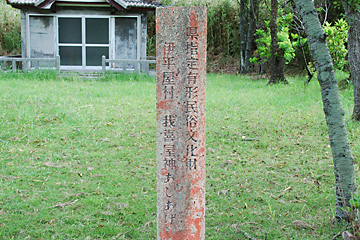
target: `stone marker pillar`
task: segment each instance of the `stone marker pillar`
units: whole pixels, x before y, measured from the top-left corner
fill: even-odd
[[[156,17],[157,49],[157,162],[157,229],[158,239],[184,240],[189,239],[205,239],[205,100],[206,78],[206,56],[207,18],[206,7],[172,7],[157,9]]]

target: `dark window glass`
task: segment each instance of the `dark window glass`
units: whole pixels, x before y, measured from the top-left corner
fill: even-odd
[[[109,54],[109,48],[107,47],[86,47],[86,65],[89,66],[101,66],[102,64],[102,56],[105,55],[108,60]]]
[[[82,29],[81,18],[59,18],[59,43],[70,43],[77,44],[82,43]]]
[[[61,60],[61,65],[68,66],[81,66],[82,64],[82,47],[74,46],[60,46],[59,49],[59,53],[61,57],[60,62]]]
[[[102,18],[87,18],[86,21],[86,44],[108,44],[109,42],[109,20],[107,17],[106,19]]]

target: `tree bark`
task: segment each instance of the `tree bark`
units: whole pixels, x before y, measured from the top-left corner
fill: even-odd
[[[278,29],[277,22],[278,4],[278,0],[271,0],[271,19],[269,25],[271,37],[271,57],[270,61],[271,75],[270,79],[268,83],[268,84],[272,84],[281,83],[279,82],[287,83],[287,80],[285,79],[284,70],[285,62],[284,55],[284,51],[279,47],[278,42]]]
[[[244,66],[243,73],[248,73],[249,71],[250,64],[251,50],[253,37],[255,21],[254,4],[254,0],[250,0],[250,4],[249,21],[247,37],[246,39],[245,56],[244,60],[245,60]]]
[[[348,2],[345,3],[345,8],[347,19],[348,24],[350,28],[348,32],[348,56],[351,78],[353,84],[354,98],[354,107],[352,117],[354,119],[357,121],[360,121],[360,53],[359,55],[360,47],[360,12],[356,9],[360,6],[350,6]]]
[[[245,67],[245,46],[246,48],[245,41],[245,20],[244,22],[245,5],[244,0],[240,0],[240,23],[239,21],[240,33],[240,72],[243,73],[244,73]]]
[[[334,171],[336,187],[335,212],[335,217],[338,222],[349,219],[343,207],[350,206],[351,195],[357,191],[354,168],[354,161],[348,140],[345,124],[344,116],[345,112],[341,105],[337,82],[331,57],[326,41],[326,37],[317,15],[314,4],[312,0],[294,0],[298,9],[302,16],[310,47],[311,53],[315,62],[318,75],[318,80],[321,87],[323,106],[327,124],[334,165]]]

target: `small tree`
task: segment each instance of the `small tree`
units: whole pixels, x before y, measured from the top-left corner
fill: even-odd
[[[277,17],[278,32],[277,34],[278,38],[278,42],[279,48],[283,50],[284,54],[285,64],[289,63],[293,59],[295,55],[294,45],[297,43],[297,37],[294,43],[292,43],[289,37],[289,24],[292,20],[292,14],[290,13],[285,14],[283,11],[280,11],[281,17]],[[255,34],[259,37],[255,41],[257,45],[257,49],[256,52],[258,54],[249,60],[253,63],[264,63],[270,60],[271,56],[271,39],[269,25],[269,21],[265,21],[265,29],[257,29]]]
[[[287,80],[285,78],[284,69],[285,65],[284,50],[281,49],[278,44],[278,27],[277,23],[278,5],[278,0],[271,0],[271,19],[269,25],[271,37],[271,58],[270,60],[271,76],[269,81],[268,84],[273,84],[281,82],[287,83]]]
[[[335,218],[339,221],[348,219],[345,208],[350,205],[350,201],[353,195],[357,191],[354,168],[354,161],[348,140],[345,124],[344,116],[345,112],[341,105],[335,72],[329,49],[326,43],[326,37],[323,29],[319,21],[317,13],[314,4],[312,0],[294,0],[295,3],[302,17],[309,43],[312,56],[314,60],[318,74],[318,80],[321,87],[322,101],[328,129],[331,148],[333,157],[336,188],[335,213]]]

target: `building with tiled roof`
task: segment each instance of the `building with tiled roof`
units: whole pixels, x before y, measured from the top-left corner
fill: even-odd
[[[63,1],[47,0],[7,0],[8,3],[17,8],[24,8],[29,6],[41,9],[50,8],[53,4],[58,5],[58,4],[79,5],[104,5],[109,4],[119,10],[127,10],[133,8],[155,8],[159,6],[158,2],[149,0],[92,0],[88,1],[76,0],[61,0]]]
[[[21,10],[22,38],[22,58],[47,58],[59,55],[62,69],[95,69],[101,66],[102,55],[109,59],[146,60],[147,24],[147,16],[149,12],[154,11],[159,6],[158,2],[150,0],[91,0],[87,1],[75,0],[7,0],[7,3]]]

